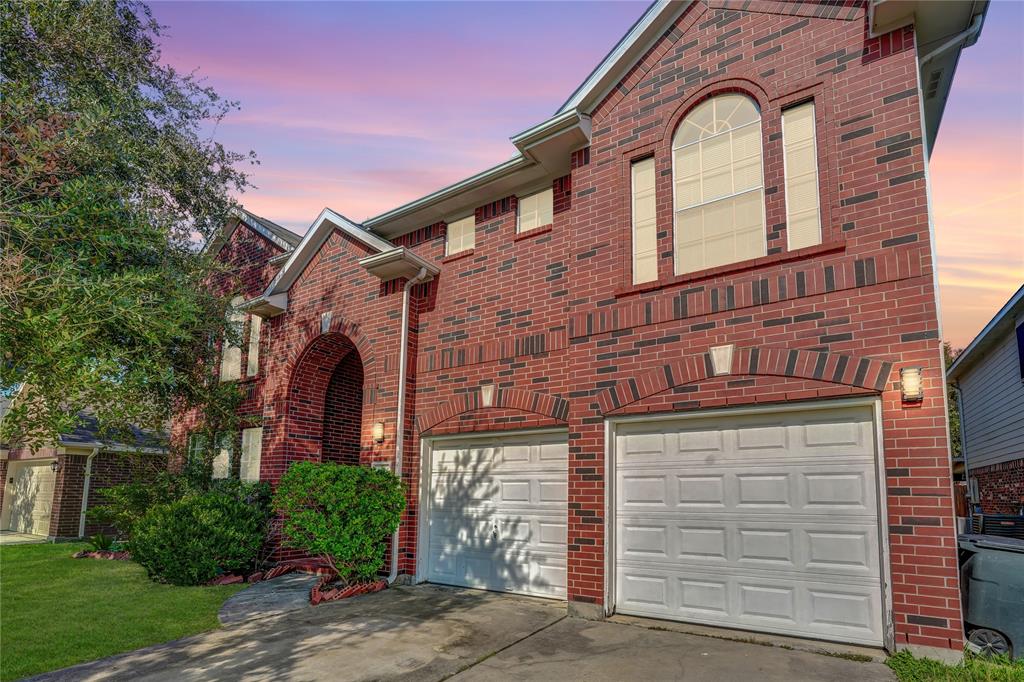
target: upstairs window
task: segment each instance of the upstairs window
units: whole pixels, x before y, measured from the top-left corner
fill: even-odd
[[[815,109],[812,101],[782,111],[782,118],[784,155],[785,194],[787,217],[788,250],[794,250],[819,244],[822,242],[819,203],[817,153],[815,135]]]
[[[241,376],[241,348],[238,342],[241,337],[246,315],[240,308],[244,300],[240,295],[231,300],[231,308],[227,314],[228,325],[233,331],[231,337],[225,337],[222,347],[221,355],[220,376],[220,381],[238,380]]]
[[[658,276],[657,253],[656,197],[655,190],[655,163],[653,158],[647,158],[633,163],[631,167],[631,202],[633,261],[633,283],[637,284],[656,280]]]
[[[259,369],[259,362],[260,340],[262,322],[262,318],[256,315],[253,315],[249,317],[250,329],[248,344],[248,350],[246,374],[250,377],[257,376]]]
[[[519,198],[518,207],[517,232],[522,233],[552,224],[553,218],[553,191],[550,187],[544,190]]]
[[[742,94],[725,94],[708,99],[693,109],[681,123],[673,138],[675,272],[683,274],[763,256],[766,252],[761,124],[760,110],[752,99]]]
[[[446,255],[452,255],[475,248],[475,215],[469,216],[449,223],[447,227],[446,244]]]

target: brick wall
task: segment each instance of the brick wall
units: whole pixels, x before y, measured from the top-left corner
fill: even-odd
[[[699,4],[692,6],[594,112],[589,160],[578,159],[572,181],[574,198],[571,240],[576,247],[571,274],[570,363],[579,379],[570,411],[571,430],[579,435],[570,448],[570,600],[600,603],[604,595],[604,482],[591,474],[603,471],[603,423],[606,415],[800,400],[866,393],[881,395],[897,642],[958,648],[961,639],[956,556],[933,271],[923,171],[924,165],[912,29],[866,40],[863,8],[752,2],[746,12]],[[755,99],[761,108],[768,255],[753,262],[682,276],[673,274],[671,138],[676,126],[697,103],[724,91],[740,91]],[[821,246],[787,252],[780,121],[782,107],[815,98],[823,237]],[[630,283],[629,165],[632,161],[653,155],[658,173],[659,280],[640,287]],[[727,342],[743,352],[733,362],[743,376],[709,380],[702,370],[704,352]],[[924,367],[925,402],[903,405],[898,390],[898,367],[910,364]]]
[[[326,390],[324,415],[322,420],[323,438],[323,460],[345,464],[360,464],[360,447],[362,442],[363,376],[362,362],[357,352],[350,352],[339,361],[331,377]]]
[[[403,473],[407,482],[417,481],[420,435],[564,425],[570,433],[569,600],[601,605],[605,579],[604,423],[608,416],[866,395],[880,398],[896,642],[959,648],[961,640],[958,580],[942,371],[912,28],[868,40],[863,3],[787,3],[750,0],[741,12],[714,1],[692,4],[593,111],[591,145],[572,154],[571,175],[553,180],[556,203],[552,226],[516,234],[515,197],[496,197],[476,210],[476,243],[472,250],[444,257],[444,224],[427,225],[393,241],[442,266],[438,279],[416,289],[410,319],[409,407],[404,424],[395,424],[402,281],[382,285],[356,263],[370,250],[341,232],[332,234],[289,291],[288,311],[269,321],[262,388],[252,399],[264,422],[263,478],[275,482],[292,460],[320,457],[330,375],[354,347],[362,361],[364,400],[360,446],[362,462],[392,459],[397,428],[406,433]],[[728,90],[755,98],[762,112],[767,256],[747,262],[680,276],[673,274],[672,132],[689,111],[706,98]],[[787,250],[780,115],[785,105],[815,99],[823,244]],[[653,156],[656,165],[659,280],[639,287],[630,282],[629,168],[632,161]],[[403,522],[400,569],[414,571],[418,486],[412,484]],[[899,395],[898,370],[907,365],[923,367],[924,402],[904,404]],[[709,378],[705,369],[710,346],[735,344],[733,376]],[[386,422],[385,444],[368,443],[369,423]],[[482,385],[495,386],[495,407],[481,408]]]
[[[982,512],[988,514],[1017,514],[1024,504],[1024,458],[987,466],[970,469],[970,477],[977,479]]]

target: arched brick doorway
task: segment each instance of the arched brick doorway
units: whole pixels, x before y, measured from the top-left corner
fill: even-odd
[[[348,464],[359,464],[365,434],[364,405],[365,401],[363,360],[354,343],[344,334],[331,332],[317,337],[300,356],[292,375],[288,396],[288,440],[291,460],[308,459]]]

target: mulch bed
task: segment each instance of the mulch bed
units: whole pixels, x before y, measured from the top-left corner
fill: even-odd
[[[73,554],[72,557],[78,559],[87,558],[107,560],[130,560],[131,556],[129,552],[125,551],[97,550],[83,550]]]
[[[382,580],[366,583],[331,585],[339,579],[328,564],[320,560],[307,558],[281,562],[266,571],[257,572],[247,576],[232,574],[221,575],[206,584],[211,585],[226,585],[246,582],[252,584],[295,572],[299,572],[322,576],[310,590],[310,604],[315,605],[325,602],[339,600],[359,595],[380,591],[387,587],[387,580]]]

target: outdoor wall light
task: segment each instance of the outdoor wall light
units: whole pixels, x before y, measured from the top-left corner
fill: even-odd
[[[50,464],[51,471],[55,473],[58,472],[61,466],[59,460],[55,460]]]
[[[923,400],[922,368],[918,367],[908,367],[900,369],[900,379],[902,399],[906,402],[918,402]]]
[[[379,444],[384,442],[385,434],[385,426],[383,421],[379,421],[373,424],[373,430],[372,434],[374,442]]]

